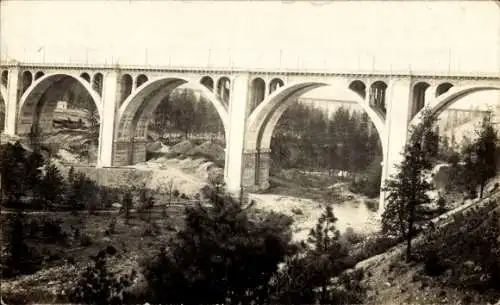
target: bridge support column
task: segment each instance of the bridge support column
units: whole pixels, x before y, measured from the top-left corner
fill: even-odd
[[[269,176],[271,164],[270,150],[262,150],[260,151],[245,151],[243,155],[244,160],[243,169],[242,187],[246,190],[250,191],[254,191],[266,189],[270,186],[269,180]]]
[[[119,89],[118,82],[118,71],[108,71],[104,76],[102,94],[102,112],[100,128],[99,149],[97,167],[108,167],[113,166],[114,130],[115,121],[117,113]]]
[[[114,141],[113,146],[113,153],[112,166],[125,166],[147,161],[146,160],[146,150],[147,140],[144,138],[130,138],[128,139],[119,139]]]
[[[408,137],[408,127],[411,103],[411,79],[396,79],[388,91],[386,104],[387,109],[386,120],[386,144],[384,160],[382,171],[382,187],[385,183],[385,180],[397,172],[396,164],[399,165],[402,160],[402,153]],[[385,209],[385,198],[387,194],[381,191],[380,202],[378,211],[381,216]]]
[[[244,154],[243,150],[246,124],[249,109],[249,76],[245,74],[246,75],[238,75],[233,79],[229,107],[229,114],[226,153],[225,180],[228,192],[235,194],[239,194],[242,186],[242,174],[244,163]]]
[[[5,110],[5,120],[4,133],[10,135],[16,135],[16,126],[18,117],[17,112],[18,114],[18,102],[21,93],[19,87],[20,70],[17,66],[13,68],[9,69],[8,77],[7,90],[7,94],[5,102],[6,109]]]

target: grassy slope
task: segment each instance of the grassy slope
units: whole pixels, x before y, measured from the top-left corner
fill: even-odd
[[[379,256],[379,259],[371,258],[372,263],[366,263],[365,283],[369,290],[366,304],[371,305],[415,304],[419,305],[436,304],[464,304],[463,299],[468,295],[466,291],[444,285],[442,277],[431,277],[423,275],[423,263],[419,263],[405,264],[402,255],[402,251],[393,251],[392,256],[389,251]],[[472,304],[489,304],[481,299],[479,293],[472,293]],[[500,191],[493,196],[497,201],[496,211],[500,209]]]

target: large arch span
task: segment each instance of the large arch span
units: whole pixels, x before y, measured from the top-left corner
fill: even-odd
[[[227,139],[228,125],[228,112],[227,105],[220,100],[211,90],[198,81],[177,77],[162,77],[146,81],[125,99],[119,110],[115,133],[115,139],[123,139],[133,137],[139,137],[146,138],[147,124],[154,111],[163,99],[172,91],[181,85],[188,84],[197,90],[210,101],[215,108],[223,124]]]
[[[500,90],[500,85],[492,85],[480,86],[474,85],[476,86],[452,87],[447,91],[431,100],[428,105],[432,115],[436,117],[440,115],[443,111],[451,105],[458,100],[474,93],[483,91]],[[421,122],[424,109],[421,109],[414,117],[411,121],[409,126],[416,126]]]
[[[248,130],[245,140],[245,148],[248,150],[268,150],[270,146],[272,135],[275,127],[282,115],[291,104],[294,103],[296,98],[308,92],[317,88],[334,85],[326,82],[297,82],[299,83],[290,84],[280,88],[264,100],[251,114],[248,120]],[[375,126],[385,154],[385,136],[384,119],[382,115],[364,101],[362,94],[355,90],[347,82],[343,88],[348,89],[356,93],[354,100],[368,115]],[[335,87],[339,84],[335,84]]]
[[[76,83],[83,87],[90,96],[96,107],[100,118],[102,118],[102,104],[100,96],[84,78],[69,74],[56,73],[58,74],[44,75],[32,83],[27,89],[22,96],[19,103],[17,129],[17,134],[24,135],[29,133],[32,125],[39,125],[42,113],[50,113],[55,109],[58,97],[60,99],[69,88]],[[49,101],[47,100],[45,95],[50,90],[54,90],[53,96],[58,96]]]

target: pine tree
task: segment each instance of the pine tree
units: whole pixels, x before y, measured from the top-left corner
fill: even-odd
[[[123,196],[122,201],[122,208],[124,212],[125,223],[127,224],[129,223],[130,213],[131,208],[132,210],[133,204],[133,198],[132,194],[130,190],[127,190]]]
[[[42,173],[41,168],[43,166],[44,162],[43,156],[39,152],[35,151],[29,155],[26,161],[25,168],[26,166],[26,176],[25,180],[27,189],[33,190],[35,194],[36,187],[40,181],[42,177]]]
[[[57,204],[61,203],[66,188],[64,179],[58,168],[53,164],[49,162],[45,167],[45,174],[38,185],[37,190],[37,194],[39,194],[40,198],[44,200],[46,204]]]
[[[343,259],[347,257],[348,253],[348,249],[340,242],[340,233],[335,226],[337,219],[334,215],[332,207],[329,205],[325,208],[325,212],[320,217],[315,228],[311,230],[307,241],[314,246],[312,248],[309,252],[314,263],[314,271],[313,280],[315,285],[321,287],[321,300],[324,301],[327,299],[327,287],[331,278],[339,274],[344,268]]]
[[[431,202],[428,193],[432,189],[432,185],[425,179],[423,175],[425,171],[431,168],[429,153],[425,136],[432,129],[436,119],[431,115],[430,111],[425,109],[422,122],[410,131],[410,138],[403,151],[403,159],[401,163],[398,167],[398,172],[390,177],[385,183],[384,191],[388,192],[388,203],[382,217],[382,221],[383,231],[395,234],[400,237],[405,238],[407,243],[406,256],[407,261],[411,261],[411,242],[415,232],[415,224],[420,218],[419,209],[421,205]]]
[[[476,132],[478,136],[474,144],[477,156],[477,162],[473,165],[477,168],[474,172],[478,175],[476,179],[480,188],[480,198],[483,198],[484,188],[488,180],[496,175],[497,169],[497,151],[498,135],[492,123],[492,113],[488,112],[483,118],[480,128]]]
[[[2,188],[8,200],[12,204],[16,204],[20,202],[21,197],[25,195],[26,186],[25,179],[26,174],[25,169],[26,158],[24,149],[18,141],[13,145],[9,143],[3,148],[2,159],[0,159],[2,180]]]
[[[25,219],[22,212],[17,212],[9,219],[6,231],[6,257],[3,262],[2,271],[2,276],[7,277],[16,276],[20,274],[30,273],[36,271],[40,266],[40,258],[35,251],[28,246],[25,241],[26,234],[25,233]]]

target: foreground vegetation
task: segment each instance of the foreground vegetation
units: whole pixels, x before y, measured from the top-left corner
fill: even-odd
[[[299,243],[292,242],[292,218],[280,214],[257,211],[253,203],[243,198],[237,200],[223,192],[221,187],[204,189],[201,196],[189,200],[182,209],[167,209],[173,197],[184,197],[173,191],[165,202],[158,202],[150,191],[142,187],[121,189],[113,199],[85,176],[71,170],[66,178],[50,162],[43,160],[37,152],[28,153],[18,144],[2,148],[2,185],[4,205],[13,208],[11,213],[5,216],[1,268],[3,280],[58,266],[66,268],[52,275],[61,282],[53,291],[21,290],[16,286],[9,291],[2,283],[2,299],[8,303],[41,302],[65,302],[97,304],[179,303],[193,304],[214,303],[237,304],[362,304],[371,300],[369,281],[373,278],[374,268],[355,267],[358,262],[382,253],[404,241],[408,244],[404,262],[399,259],[390,268],[401,271],[421,265],[422,269],[415,273],[414,281],[446,288],[455,287],[460,289],[463,303],[478,303],[497,300],[499,296],[500,252],[500,226],[498,206],[498,192],[486,188],[487,182],[497,174],[491,166],[491,155],[496,156],[497,134],[486,119],[478,131],[478,138],[469,151],[476,151],[477,159],[463,162],[461,174],[471,177],[468,196],[494,196],[488,206],[457,217],[451,223],[420,235],[423,242],[412,244],[413,239],[423,230],[420,224],[429,220],[430,215],[421,208],[431,202],[427,194],[431,188],[424,176],[431,154],[424,140],[434,121],[429,118],[414,131],[406,148],[399,173],[386,183],[391,199],[383,216],[384,230],[380,235],[368,238],[349,232],[342,235],[336,228],[336,220],[331,205],[327,205],[307,241]],[[34,207],[44,210],[67,210],[66,214],[51,213],[50,217],[22,211]],[[101,206],[112,206],[120,202],[112,215],[99,210]]]

